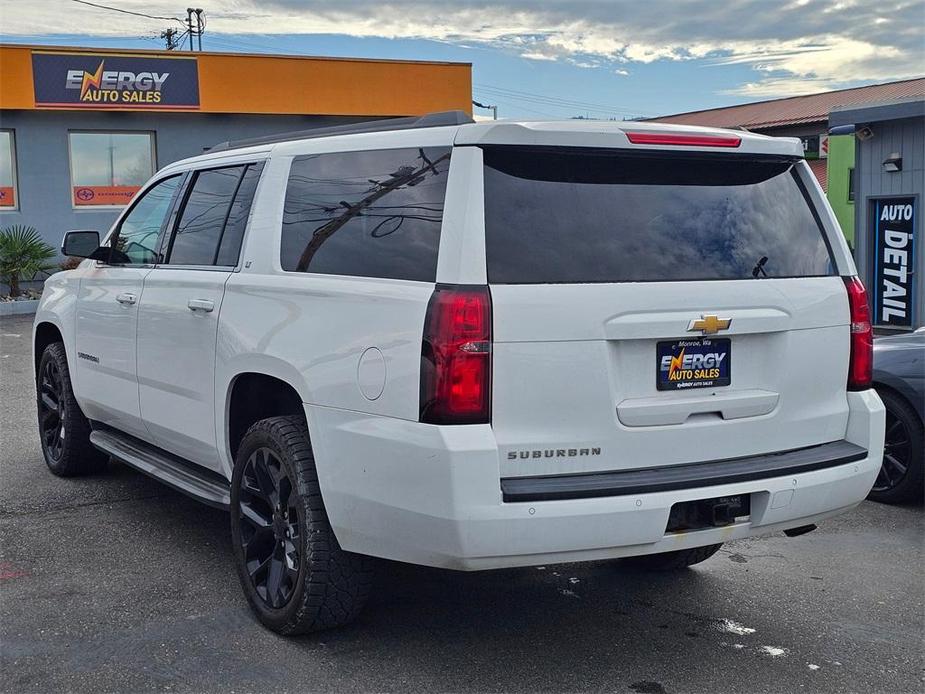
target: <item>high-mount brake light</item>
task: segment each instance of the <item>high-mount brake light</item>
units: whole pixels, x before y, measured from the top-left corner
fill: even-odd
[[[666,145],[679,146],[732,148],[739,147],[741,143],[741,138],[733,136],[719,136],[650,132],[627,132],[626,135],[630,143],[644,145]]]
[[[872,384],[873,354],[873,335],[870,311],[865,288],[858,276],[844,277],[848,297],[850,316],[850,353],[847,388],[853,391],[869,389]]]
[[[420,421],[433,424],[469,424],[490,422],[491,381],[491,301],[488,286],[462,286],[438,285],[429,301],[424,327],[422,345],[420,397]]]

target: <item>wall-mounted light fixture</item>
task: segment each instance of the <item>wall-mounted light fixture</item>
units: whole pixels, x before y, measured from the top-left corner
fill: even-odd
[[[893,173],[902,171],[902,157],[900,153],[891,153],[888,158],[883,161],[882,166],[884,172]]]

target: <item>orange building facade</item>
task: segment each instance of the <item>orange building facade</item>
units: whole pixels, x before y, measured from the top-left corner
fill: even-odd
[[[0,226],[17,223],[33,225],[55,246],[66,228],[106,228],[150,174],[172,161],[197,154],[219,142],[345,123],[450,110],[471,111],[471,64],[455,63],[169,51],[131,51],[0,44]]]

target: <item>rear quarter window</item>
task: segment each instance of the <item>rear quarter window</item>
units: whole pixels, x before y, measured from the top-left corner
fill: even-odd
[[[425,281],[434,282],[451,148],[405,148],[399,149],[319,154],[296,157],[292,162],[285,200],[281,244],[281,265],[285,271]]]
[[[167,262],[174,265],[213,265],[228,214],[245,167],[235,166],[195,172],[193,180],[175,229]]]
[[[554,148],[485,147],[484,174],[488,281],[501,284],[675,281],[824,276],[836,274],[822,228],[796,174],[793,161],[746,158],[742,156],[686,156],[673,153],[631,154],[609,151]]]

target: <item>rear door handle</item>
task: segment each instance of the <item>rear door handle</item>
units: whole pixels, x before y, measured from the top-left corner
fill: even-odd
[[[123,305],[133,305],[137,302],[137,297],[131,293],[122,293],[116,296],[116,301]]]
[[[214,309],[214,303],[212,300],[204,299],[190,299],[188,302],[188,308],[193,311],[212,312]]]

